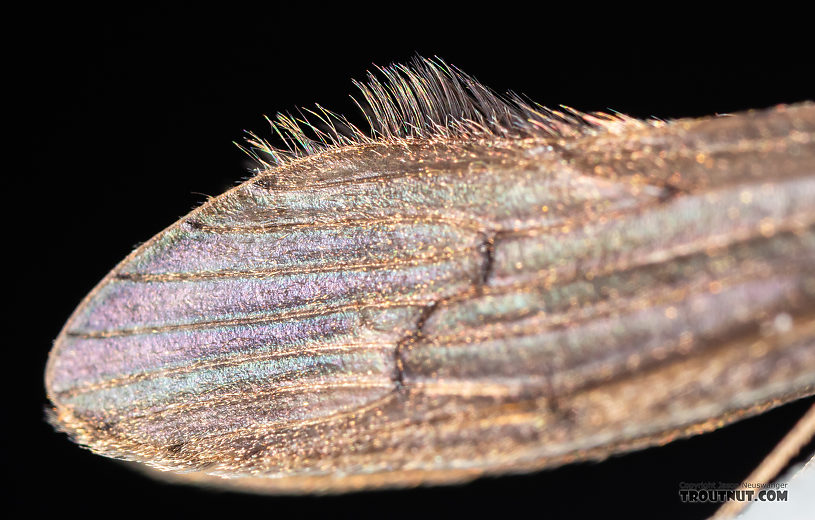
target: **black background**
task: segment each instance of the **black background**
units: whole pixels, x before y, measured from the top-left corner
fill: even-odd
[[[43,370],[50,344],[77,303],[124,255],[213,194],[217,195],[248,175],[249,160],[233,145],[246,129],[269,132],[262,115],[318,103],[364,122],[350,100],[351,82],[373,66],[411,58],[416,53],[441,56],[500,92],[510,88],[550,107],[563,103],[585,111],[612,109],[640,117],[692,117],[815,99],[811,69],[811,35],[794,21],[805,17],[793,11],[718,18],[690,7],[657,13],[642,12],[618,17],[596,12],[565,13],[500,5],[443,11],[441,5],[385,4],[365,8],[349,4],[329,10],[303,1],[295,5],[256,10],[236,4],[221,12],[201,13],[198,8],[138,12],[63,9],[28,13],[17,22],[23,30],[6,48],[15,71],[5,81],[20,90],[5,99],[7,112],[20,110],[24,119],[7,124],[22,141],[8,155],[23,162],[6,176],[6,213],[15,245],[4,254],[17,265],[10,279],[15,302],[6,349],[13,354],[6,367],[11,415],[4,427],[7,473],[13,478],[11,506],[18,514],[77,512],[89,518],[127,513],[194,516],[261,515],[272,517],[378,518],[395,516],[540,518],[598,516],[617,511],[630,517],[701,518],[713,512],[710,506],[680,504],[679,481],[742,480],[813,400],[800,402],[704,436],[594,464],[580,464],[526,476],[486,479],[464,486],[355,494],[338,497],[266,497],[200,490],[154,482],[120,465],[74,446],[44,422]]]

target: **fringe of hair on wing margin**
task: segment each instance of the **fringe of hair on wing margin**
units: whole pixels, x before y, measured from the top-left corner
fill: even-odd
[[[353,81],[362,94],[363,102],[352,99],[366,117],[370,130],[366,133],[343,116],[316,104],[313,109],[301,108],[296,115],[278,113],[274,119],[266,117],[274,134],[284,145],[275,145],[247,130],[246,145],[235,143],[259,165],[261,171],[285,164],[295,159],[343,146],[417,138],[429,139],[433,138],[466,139],[495,136],[503,138],[550,137],[564,137],[580,135],[595,129],[604,129],[638,120],[616,113],[584,113],[562,105],[558,111],[525,100],[515,93],[498,94],[455,66],[449,65],[439,58],[429,59],[417,55],[409,65],[396,64],[375,68],[384,79],[369,71],[366,82]]]

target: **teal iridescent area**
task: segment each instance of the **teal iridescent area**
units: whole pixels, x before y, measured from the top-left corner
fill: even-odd
[[[353,143],[283,163],[205,204],[136,250],[96,287],[66,324],[49,359],[46,381],[57,425],[99,453],[173,469],[193,469],[246,480],[248,486],[269,490],[335,490],[467,479],[482,474],[535,468],[621,451],[727,421],[815,391],[815,106],[804,105],[728,117],[666,123],[610,118],[580,131],[503,136],[497,131],[393,138]]]

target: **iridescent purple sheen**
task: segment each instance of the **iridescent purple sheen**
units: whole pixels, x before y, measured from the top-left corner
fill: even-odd
[[[101,281],[68,321],[50,356],[46,382],[60,426],[99,453],[173,469],[195,469],[244,481],[263,478],[264,489],[332,490],[453,480],[602,456],[697,431],[815,391],[815,107],[806,105],[730,117],[667,123],[605,118],[599,127],[554,133],[566,119],[552,112],[539,134],[534,112],[511,112],[507,127],[471,126],[464,132],[360,141],[284,164],[263,173],[203,205],[136,250]],[[526,133],[510,134],[519,116],[528,117]]]

